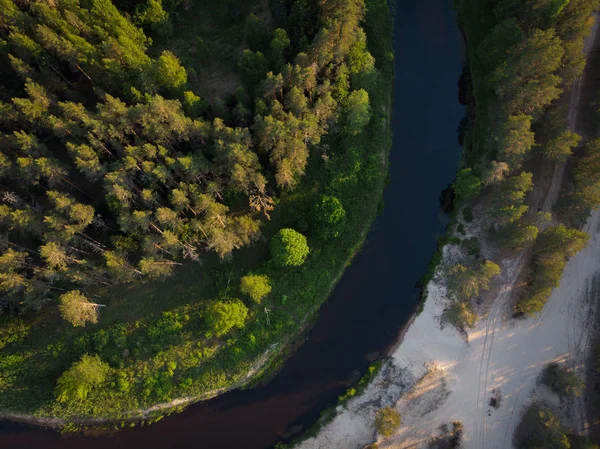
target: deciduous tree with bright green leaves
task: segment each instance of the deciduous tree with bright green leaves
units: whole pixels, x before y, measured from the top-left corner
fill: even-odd
[[[353,91],[344,99],[343,104],[342,122],[341,123],[343,133],[350,135],[358,135],[371,118],[371,111],[368,94],[365,90],[361,89]]]
[[[57,401],[62,402],[81,401],[85,400],[92,389],[99,387],[106,379],[110,370],[109,365],[104,362],[96,355],[92,355],[84,354],[82,358],[66,371],[58,378],[55,390]]]
[[[248,308],[237,298],[224,300],[214,301],[207,306],[205,313],[206,322],[213,334],[219,337],[224,335],[236,328],[240,328],[244,326],[248,313]]]
[[[260,303],[264,297],[270,293],[272,289],[268,275],[246,275],[240,279],[240,288],[241,292],[250,297],[255,303]]]
[[[280,230],[272,239],[270,245],[271,255],[273,260],[276,265],[281,267],[294,266],[299,266],[303,264],[309,252],[307,241],[305,236],[291,228],[286,228]]]

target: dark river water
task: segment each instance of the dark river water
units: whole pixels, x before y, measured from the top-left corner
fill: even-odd
[[[439,205],[440,192],[452,181],[460,154],[456,129],[465,109],[458,103],[458,80],[461,72],[464,52],[450,0],[397,0],[395,28],[396,63],[395,100],[393,123],[394,141],[391,156],[391,182],[385,191],[385,208],[368,237],[368,243],[346,271],[304,343],[285,364],[282,370],[268,385],[245,391],[235,391],[210,401],[192,406],[182,413],[147,427],[130,429],[105,436],[62,436],[55,432],[8,423],[0,423],[0,448],[29,449],[136,449],[197,448],[258,449],[269,448],[301,427],[308,428],[318,419],[321,410],[332,404],[347,388],[349,380],[365,372],[370,358],[383,353],[394,343],[415,309],[418,301],[417,281],[426,271],[428,262],[436,246],[436,239],[444,230],[444,218]]]

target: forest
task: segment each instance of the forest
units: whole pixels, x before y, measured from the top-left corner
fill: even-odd
[[[384,0],[273,0],[250,5],[237,0],[198,2],[182,0],[0,0],[0,265],[0,410],[63,417],[132,417],[143,407],[184,395],[199,397],[215,389],[240,386],[260,355],[272,361],[286,344],[307,324],[358,247],[375,216],[383,187],[390,139],[389,116],[393,56],[390,13]]]
[[[582,137],[569,129],[568,113],[570,92],[575,80],[582,76],[585,65],[584,40],[590,33],[598,3],[594,0],[498,0],[487,5],[474,0],[456,1],[459,12],[459,20],[467,37],[469,50],[469,73],[467,81],[472,90],[466,101],[468,113],[460,127],[464,149],[462,167],[453,186],[463,221],[470,222],[473,218],[472,207],[483,207],[486,231],[497,247],[505,251],[516,251],[531,248],[528,281],[514,309],[516,315],[540,313],[554,288],[558,286],[566,261],[587,244],[589,236],[580,230],[592,210],[600,206],[600,178],[596,165],[598,144],[594,141],[581,146]],[[548,208],[540,193],[549,188],[544,178],[551,174],[552,168],[566,164],[569,181],[556,203]],[[463,310],[458,321],[467,324],[474,322],[467,300],[473,297],[460,295],[461,286],[469,282],[469,276],[463,276],[462,283],[453,288]],[[472,275],[477,272],[476,265],[464,268]],[[468,249],[473,256],[479,252],[475,249]]]

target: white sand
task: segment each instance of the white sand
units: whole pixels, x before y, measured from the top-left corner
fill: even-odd
[[[508,286],[495,298],[491,309],[468,334],[468,341],[450,326],[440,329],[440,317],[447,299],[445,289],[436,279],[428,285],[429,296],[424,309],[411,326],[384,371],[360,397],[353,400],[317,436],[305,441],[299,448],[358,448],[374,440],[373,418],[378,408],[394,403],[402,416],[403,423],[397,435],[388,441],[380,441],[380,447],[408,448],[421,446],[439,432],[440,425],[457,420],[463,422],[464,430],[462,447],[466,449],[508,448],[522,412],[540,394],[547,400],[553,399],[538,384],[538,377],[548,362],[559,361],[580,370],[584,362],[594,311],[591,285],[600,269],[600,211],[595,211],[584,229],[592,235],[590,245],[574,257],[567,265],[559,288],[555,290],[541,315],[535,318],[511,319],[510,288],[517,276],[521,263],[519,257],[504,262],[502,285]],[[571,412],[562,417],[579,432],[585,429],[583,403],[579,400],[569,406]],[[498,392],[501,398],[498,410],[489,405],[490,398]],[[445,260],[449,259],[452,251],[445,250]]]

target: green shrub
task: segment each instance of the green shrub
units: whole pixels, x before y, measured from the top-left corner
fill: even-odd
[[[469,207],[464,207],[462,210],[462,212],[463,218],[465,222],[470,223],[472,222],[474,217],[473,216],[472,209]]]
[[[151,338],[156,340],[160,339],[165,336],[174,334],[180,331],[183,327],[182,318],[180,314],[176,312],[163,312],[161,318],[148,328],[148,334]]]
[[[338,198],[331,196],[324,196],[321,200],[317,207],[316,216],[318,231],[321,237],[325,238],[338,237],[343,228],[346,212]]]
[[[467,201],[477,197],[481,191],[481,179],[472,173],[472,168],[466,168],[459,171],[453,186],[454,191],[458,199],[458,204],[462,201]]]
[[[272,258],[276,265],[281,267],[290,266],[299,266],[303,264],[309,252],[306,237],[300,233],[290,228],[286,228],[280,230],[271,240],[270,248]]]
[[[271,292],[272,288],[270,282],[269,277],[265,275],[247,275],[242,277],[240,283],[240,288],[241,292],[248,296],[257,303],[260,303],[265,296]]]

